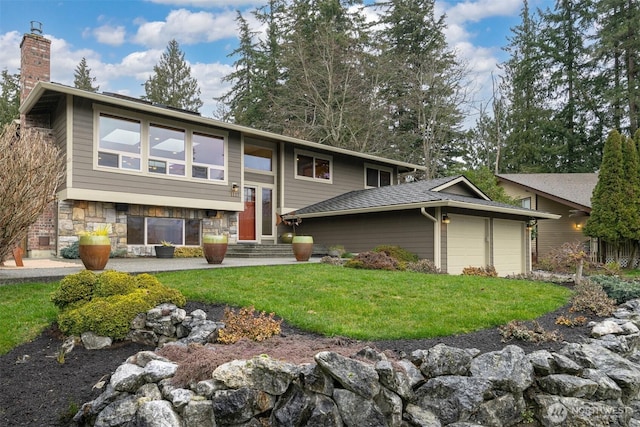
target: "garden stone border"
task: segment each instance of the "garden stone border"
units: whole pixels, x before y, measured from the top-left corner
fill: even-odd
[[[141,352],[131,357],[114,372],[105,391],[96,399],[84,404],[74,419],[79,425],[102,426],[130,425],[187,427],[242,426],[262,426],[261,419],[273,426],[491,426],[514,426],[534,416],[544,426],[576,425],[587,426],[639,426],[640,419],[640,298],[620,305],[611,318],[592,324],[592,336],[582,343],[568,343],[557,352],[541,350],[527,354],[517,345],[508,345],[503,350],[483,353],[473,349],[461,349],[439,344],[429,350],[418,350],[400,361],[389,360],[384,354],[367,347],[349,358],[332,352],[320,352],[315,357],[315,363],[296,365],[264,356],[232,361],[219,366],[208,380],[199,382],[190,389],[175,388],[170,381],[178,365],[150,351]],[[168,311],[171,307],[164,305],[146,314],[145,326],[137,330],[152,329],[166,345],[186,345],[190,342],[209,342],[216,333],[199,309],[189,315]],[[163,333],[175,329],[176,335],[167,339]],[[161,325],[168,318],[173,326]],[[217,328],[225,326],[213,321]],[[139,317],[137,326],[143,326]]]

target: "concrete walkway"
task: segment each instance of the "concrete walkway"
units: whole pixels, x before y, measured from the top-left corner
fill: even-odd
[[[182,258],[160,259],[152,257],[126,258],[113,258],[109,260],[106,269],[114,270],[132,273],[155,273],[171,271],[252,266],[293,264],[299,264],[293,256],[289,257],[275,258],[240,258],[226,257],[221,265],[208,264],[204,258]],[[80,260],[57,259],[23,259],[24,267],[16,267],[13,260],[6,261],[4,266],[0,266],[0,285],[17,283],[57,281],[69,274],[77,273],[85,268]],[[308,262],[319,262],[320,258],[313,257]]]

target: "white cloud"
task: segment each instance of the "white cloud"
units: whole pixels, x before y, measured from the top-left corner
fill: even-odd
[[[235,20],[237,12],[229,10],[218,13],[200,12],[192,12],[185,9],[179,9],[170,12],[165,21],[142,22],[132,41],[150,47],[164,47],[171,39],[175,39],[181,44],[194,44],[200,42],[211,42],[231,37],[236,37],[237,33]]]
[[[6,69],[11,74],[17,74],[20,66],[20,50],[19,46],[22,39],[22,34],[17,31],[12,31],[0,35],[0,65],[0,71]]]
[[[104,25],[94,29],[92,32],[98,42],[112,46],[118,46],[122,45],[125,41],[126,31],[124,26],[118,26]]]
[[[448,3],[443,3],[447,17],[447,22],[452,24],[468,22],[477,22],[489,17],[502,16],[512,16],[518,14],[522,6],[522,0],[481,0],[477,1],[467,1],[458,3],[451,7],[447,7]]]
[[[265,3],[259,0],[148,0],[154,3],[172,6],[187,7],[215,8],[222,7],[226,7],[234,9],[238,8],[239,6],[262,5]]]

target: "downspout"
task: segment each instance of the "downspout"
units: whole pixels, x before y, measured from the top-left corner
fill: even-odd
[[[434,236],[433,240],[434,260],[433,259],[435,266],[439,269],[441,269],[441,224],[437,217],[439,217],[440,211],[439,207],[436,208],[436,217],[432,216],[427,212],[425,207],[421,207],[420,211],[422,215],[433,222],[433,232]]]

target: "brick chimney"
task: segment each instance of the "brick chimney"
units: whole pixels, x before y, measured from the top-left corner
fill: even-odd
[[[42,36],[42,23],[35,21],[31,21],[31,32],[24,35],[20,45],[21,53],[20,87],[21,91],[21,103],[25,100],[38,81],[50,82],[50,49],[51,41]]]

